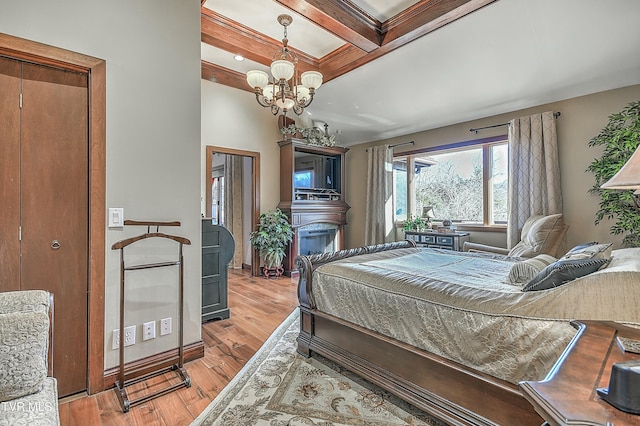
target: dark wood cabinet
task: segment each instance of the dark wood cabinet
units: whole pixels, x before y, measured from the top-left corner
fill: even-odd
[[[278,206],[288,217],[294,230],[294,238],[288,249],[284,262],[286,275],[290,275],[295,268],[293,262],[296,255],[340,250],[344,248],[344,227],[347,223],[346,216],[350,207],[345,201],[344,191],[345,185],[345,158],[348,148],[335,146],[329,147],[310,145],[299,139],[292,138],[279,141],[280,151],[280,202]],[[301,246],[305,248],[304,252],[300,251]]]
[[[459,232],[443,233],[435,231],[405,231],[405,239],[409,239],[415,241],[418,246],[445,249],[457,251],[461,251],[465,242],[469,241],[470,232]]]
[[[230,317],[230,311],[228,305],[228,265],[232,258],[235,250],[235,242],[233,237],[227,229],[221,226],[212,224],[212,219],[202,219],[202,322],[217,319],[225,319]]]

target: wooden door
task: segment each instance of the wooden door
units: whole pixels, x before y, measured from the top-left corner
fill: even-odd
[[[87,390],[87,353],[88,229],[88,95],[86,75],[23,62],[21,77],[22,105],[20,110],[19,167],[20,228],[20,289],[46,289],[54,294],[55,315],[54,319],[53,366],[60,397]],[[10,232],[1,239],[12,240]]]
[[[19,107],[20,91],[20,62],[6,58],[0,57],[0,185],[0,290],[5,291],[20,290],[20,244],[19,237],[20,215],[20,111]]]

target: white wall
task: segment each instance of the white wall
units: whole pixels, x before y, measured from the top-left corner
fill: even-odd
[[[190,239],[193,244],[185,247],[185,343],[200,340],[200,278],[201,274],[199,193],[201,180],[198,166],[200,159],[200,3],[196,0],[167,1],[147,0],[119,0],[103,1],[71,0],[56,1],[44,0],[20,1],[0,0],[0,30],[7,34],[55,46],[106,60],[106,145],[107,181],[106,203],[108,207],[123,207],[126,219],[149,220],[180,220],[182,227],[160,229]],[[138,344],[127,348],[127,360],[137,359],[175,347],[177,343],[177,277],[174,272],[166,271],[130,278],[126,301],[126,323],[138,325]],[[111,350],[111,330],[118,328],[120,268],[118,252],[110,249],[116,241],[144,232],[146,228],[128,227],[123,230],[108,230],[106,247],[105,318],[105,369],[118,364],[117,351]],[[141,323],[166,317],[174,317],[173,334],[145,342],[140,341]],[[160,242],[144,245],[144,253],[163,253],[171,251]]]
[[[275,208],[279,202],[279,148],[276,141],[283,139],[277,127],[277,118],[272,115],[268,109],[260,107],[255,100],[253,93],[232,88],[205,80],[201,80],[202,121],[201,174],[202,187],[201,198],[205,199],[205,186],[206,166],[205,162],[206,146],[214,146],[256,152],[260,153],[260,211],[266,211]],[[204,203],[202,203],[202,211],[204,214]]]

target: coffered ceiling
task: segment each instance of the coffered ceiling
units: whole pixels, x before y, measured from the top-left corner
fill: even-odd
[[[201,8],[202,78],[239,89],[238,96],[254,96],[243,74],[250,69],[268,70],[274,54],[282,45],[283,29],[276,21],[278,15],[285,13],[294,17],[288,31],[289,44],[298,56],[300,70],[318,69],[324,76],[324,83],[317,91],[313,104],[296,120],[305,127],[325,121],[344,145],[392,137],[493,115],[604,90],[640,83],[640,27],[636,22],[640,12],[640,2],[631,0],[440,0],[205,0]],[[241,55],[245,60],[236,62],[233,55]]]

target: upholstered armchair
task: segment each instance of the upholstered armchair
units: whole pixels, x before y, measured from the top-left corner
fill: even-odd
[[[53,299],[51,293],[41,290],[0,292],[0,425],[59,425],[57,382],[52,375],[52,337]]]
[[[504,248],[469,242],[464,242],[463,251],[487,252],[500,254],[515,257],[531,258],[541,254],[546,254],[557,258],[563,254],[563,248],[564,240],[568,227],[564,222],[562,214],[555,214],[551,215],[536,215],[529,217],[523,226],[521,233],[521,241],[511,249]]]

